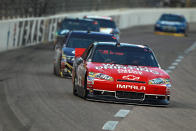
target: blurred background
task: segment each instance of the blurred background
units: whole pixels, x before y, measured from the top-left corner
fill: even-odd
[[[100,10],[126,8],[146,8],[150,7],[159,8],[169,7],[176,8],[181,7],[179,8],[190,7],[196,7],[196,0],[0,0],[0,19],[12,19],[17,18],[36,17],[52,15],[59,13],[62,13],[78,11],[87,11]]]

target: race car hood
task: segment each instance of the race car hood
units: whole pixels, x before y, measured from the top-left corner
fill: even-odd
[[[75,54],[75,48],[71,48],[63,47],[62,50],[65,55],[70,56],[74,56]]]
[[[159,21],[158,24],[164,25],[177,26],[183,26],[185,24],[183,22],[179,22],[165,21]]]
[[[85,48],[71,48],[65,47],[62,49],[64,54],[68,56],[72,56],[79,57],[82,55],[85,50]]]
[[[111,76],[115,81],[118,80],[129,80],[138,81],[142,81],[146,83],[148,83],[148,81],[153,79],[156,78],[169,78],[169,75],[163,70],[158,67],[153,67],[139,66],[135,66],[114,64],[110,64],[104,63],[106,64],[90,62],[87,65],[89,72],[102,73]]]

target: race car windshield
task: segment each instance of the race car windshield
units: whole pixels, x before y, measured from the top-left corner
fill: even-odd
[[[93,19],[95,20],[99,23],[100,27],[105,28],[114,28],[112,29],[116,28],[116,26],[114,22],[115,21],[109,20],[97,19]]]
[[[91,36],[85,35],[87,36],[82,35],[84,36],[79,36],[79,35],[77,36],[71,36],[67,44],[67,47],[72,48],[86,48],[91,44],[96,41],[97,42],[115,42],[118,41],[111,36],[100,36],[102,35],[98,36],[100,35]]]
[[[84,30],[84,31],[86,30],[99,32],[99,25],[97,24],[94,23],[96,22],[90,21],[75,20],[64,20],[62,23],[61,29],[76,30]]]
[[[162,15],[160,19],[162,21],[168,21],[179,22],[183,22],[186,20],[184,18],[180,16],[170,15]]]
[[[142,48],[126,47],[119,47],[109,46],[111,47],[101,46],[103,47],[99,46],[101,47],[97,47],[92,57],[92,62],[105,63],[119,64],[126,65],[143,66],[158,67],[158,64],[151,50]]]

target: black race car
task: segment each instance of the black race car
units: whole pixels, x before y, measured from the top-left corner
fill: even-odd
[[[72,74],[72,68],[75,57],[80,57],[88,46],[94,42],[117,42],[117,39],[111,34],[107,34],[99,32],[80,31],[70,31],[65,39],[62,39],[62,43],[64,44],[57,44],[55,49],[54,66],[54,74],[62,76],[62,77],[67,76],[71,76]]]

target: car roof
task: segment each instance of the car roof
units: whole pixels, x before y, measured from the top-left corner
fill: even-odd
[[[149,49],[149,47],[145,45],[141,45],[135,44],[125,43],[111,42],[95,42],[94,45],[99,46],[109,46],[107,45],[111,46],[115,46],[118,45],[118,47],[129,47],[140,48],[144,48]]]
[[[79,18],[67,18],[69,17],[65,18],[61,21],[71,20],[72,21],[86,21],[93,22],[95,21],[91,19]]]
[[[86,16],[83,18],[87,18],[98,19],[111,20],[112,20],[112,18],[108,16]]]
[[[163,15],[162,13],[162,17],[164,15],[173,16],[184,17],[183,15],[175,14],[168,13],[164,13]]]
[[[105,36],[113,36],[113,34],[109,34],[100,32],[86,31],[73,30],[72,32],[71,30],[71,34],[82,35],[91,35],[94,36],[92,35],[98,36],[96,35]]]

